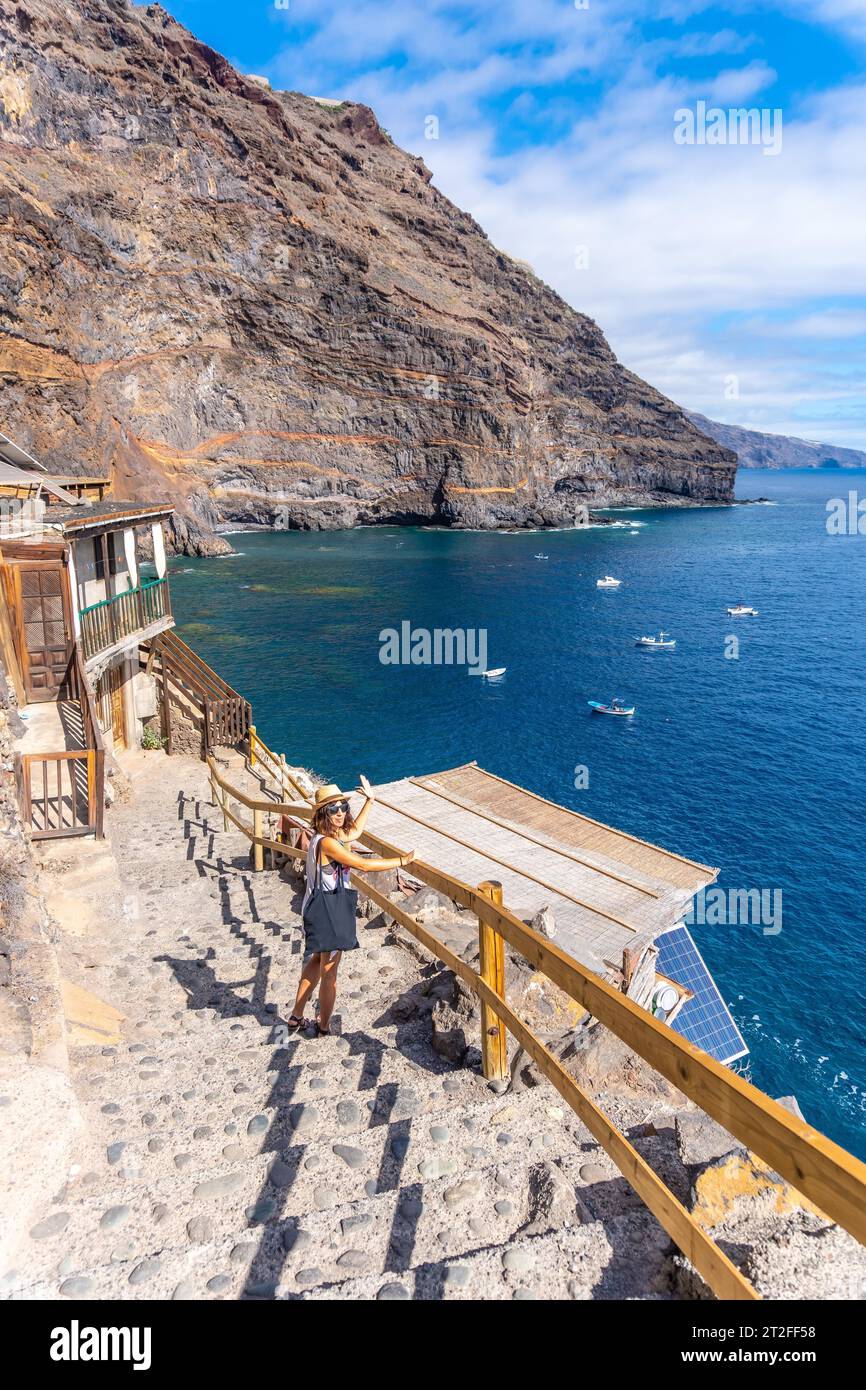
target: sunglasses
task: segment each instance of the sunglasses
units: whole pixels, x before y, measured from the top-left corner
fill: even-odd
[[[325,808],[326,813],[330,815],[342,812],[348,812],[349,808],[349,801],[339,801],[341,802],[329,803]]]

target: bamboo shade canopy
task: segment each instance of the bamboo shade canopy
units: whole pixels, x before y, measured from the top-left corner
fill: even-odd
[[[448,771],[396,781],[376,788],[377,803],[369,828],[375,834],[403,848],[415,848],[420,858],[472,884],[489,879],[502,881],[505,902],[513,912],[527,921],[545,905],[552,907],[559,943],[580,961],[603,976],[611,977],[610,964],[620,964],[623,950],[639,937],[652,937],[679,920],[695,893],[715,880],[718,871],[549,802],[470,763]]]

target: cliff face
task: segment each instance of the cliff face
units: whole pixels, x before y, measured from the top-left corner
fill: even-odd
[[[809,468],[848,468],[863,469],[866,465],[866,454],[859,450],[757,431],[713,421],[700,414],[688,412],[689,419],[704,433],[735,453],[740,467],[766,469]]]
[[[0,377],[4,385],[3,428],[57,469],[112,473],[118,497],[170,496],[182,510],[176,542],[193,549],[218,523],[252,521],[311,528],[402,520],[485,527],[572,523],[586,505],[730,501],[736,458],[700,432],[675,405],[618,364],[598,327],[490,242],[476,223],[435,190],[422,160],[397,148],[366,106],[329,106],[246,79],[156,5],[137,10],[120,0],[0,0],[0,237]]]

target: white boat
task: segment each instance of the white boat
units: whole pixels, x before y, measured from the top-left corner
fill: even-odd
[[[736,617],[745,616],[758,616],[758,610],[740,601],[733,606],[727,608],[727,612],[728,616]]]
[[[607,575],[597,581],[597,588],[605,588],[616,589],[621,585],[622,581],[609,575]]]
[[[486,679],[498,679],[505,674],[507,668],[503,667],[504,668],[494,668],[481,672],[482,677]]]
[[[537,553],[533,556],[538,560],[544,560],[549,559],[549,554]]]
[[[600,702],[594,701],[587,701],[593,712],[606,715],[624,717],[632,717],[635,713],[636,706],[626,707],[620,698],[614,697],[609,706]]]
[[[642,649],[653,650],[671,650],[675,648],[677,640],[668,638],[668,634],[660,630],[658,637],[646,636],[639,637],[635,639],[635,644]]]

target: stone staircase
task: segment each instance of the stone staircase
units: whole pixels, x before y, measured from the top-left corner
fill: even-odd
[[[147,754],[132,803],[114,808],[110,826],[119,882],[100,902],[98,937],[70,954],[68,970],[125,1016],[117,1040],[70,1048],[74,1084],[87,1126],[69,1173],[45,1172],[45,1207],[3,1283],[5,1296],[121,1298],[676,1298],[680,1263],[668,1238],[582,1125],[548,1085],[497,1096],[473,1067],[454,1069],[431,1048],[429,1014],[392,1008],[399,996],[435,988],[440,969],[381,925],[360,931],[361,949],[342,959],[334,1035],[322,1040],[285,1031],[301,961],[302,933],[295,885],[277,871],[251,872],[248,842],[210,805],[206,770],[198,760]],[[649,1102],[611,1098],[617,1122],[643,1134],[634,1141],[675,1187],[684,1180],[670,1129],[654,1132]]]

